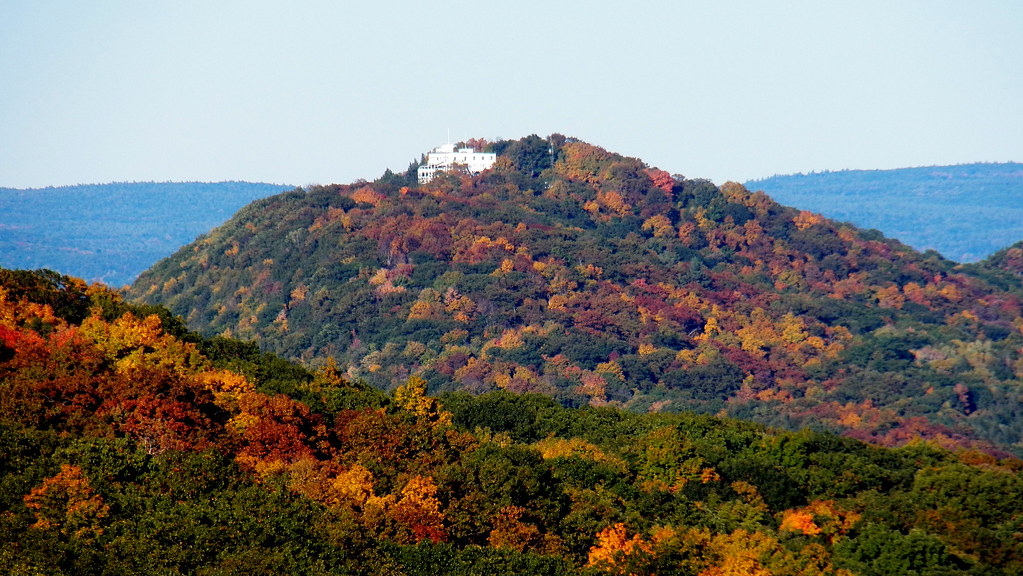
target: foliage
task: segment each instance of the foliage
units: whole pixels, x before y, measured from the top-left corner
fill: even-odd
[[[959,266],[931,251],[921,254],[883,235],[781,205],[738,184],[687,179],[572,138],[531,136],[516,141],[474,142],[499,154],[496,166],[477,176],[450,174],[421,186],[391,172],[377,181],[296,189],[252,204],[223,226],[143,274],[130,291],[131,298],[167,306],[201,334],[245,339],[270,352],[317,367],[333,357],[343,378],[388,391],[421,377],[429,391],[544,393],[566,406],[616,406],[638,411],[721,413],[791,429],[812,426],[891,446],[922,437],[944,445],[1023,455],[1023,419],[1018,418],[1023,378],[1023,289],[1013,267],[1018,255],[1010,250],[987,265]],[[293,396],[301,385],[278,389]]]
[[[566,408],[548,396],[497,391],[476,395],[456,392],[433,398],[415,375],[386,396],[346,379],[330,361],[314,374],[233,340],[170,332],[153,309],[126,305],[105,288],[46,273],[0,274],[0,332],[5,352],[0,364],[0,561],[11,574],[546,574],[1014,574],[1023,570],[1018,538],[1023,521],[1023,462],[975,451],[952,452],[918,441],[899,448],[883,448],[822,432],[791,432],[694,413],[637,413],[610,406]],[[623,378],[624,369],[610,361],[592,371],[607,378]],[[75,305],[56,309],[50,303],[76,301],[84,292],[85,316]]]

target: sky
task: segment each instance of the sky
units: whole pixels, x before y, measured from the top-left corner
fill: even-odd
[[[1023,3],[1017,0],[695,1],[519,0],[515,2],[310,1],[0,0],[0,187],[28,188],[105,182],[249,180],[302,186],[375,179],[388,168],[399,172],[434,146],[471,137],[494,139],[561,133],[690,178],[708,178],[719,184],[787,173],[1023,160]]]

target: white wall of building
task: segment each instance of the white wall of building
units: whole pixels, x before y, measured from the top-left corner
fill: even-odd
[[[438,171],[443,171],[451,169],[456,165],[465,166],[469,173],[475,174],[493,166],[496,161],[496,154],[492,153],[477,152],[472,148],[462,148],[456,149],[454,144],[444,144],[429,152],[425,163],[418,168],[418,177],[420,184],[430,181]]]

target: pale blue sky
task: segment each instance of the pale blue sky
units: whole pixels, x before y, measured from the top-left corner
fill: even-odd
[[[902,1],[538,1],[496,2],[300,1],[96,1],[0,0],[0,186],[31,187],[117,181],[246,180],[304,185],[376,178],[387,168],[398,170],[448,137],[516,138],[530,134],[565,133],[685,176],[738,181],[780,173],[843,168],[883,168],[982,161],[1023,161],[1023,1]]]

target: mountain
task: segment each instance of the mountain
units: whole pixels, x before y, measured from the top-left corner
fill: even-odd
[[[1023,238],[1023,163],[980,163],[885,170],[851,170],[805,174],[780,175],[747,182],[746,186],[753,190],[762,190],[781,203],[820,213],[830,218],[853,223],[860,227],[877,229],[920,250],[935,250],[947,257],[960,262],[976,262]]]
[[[922,437],[946,445],[1023,453],[1021,291],[1018,279],[995,267],[960,266],[932,252],[923,254],[885,236],[782,205],[739,184],[687,179],[575,139],[556,136],[474,144],[498,153],[496,167],[477,176],[447,174],[417,186],[413,169],[369,182],[298,189],[250,204],[222,226],[142,274],[128,294],[139,301],[164,304],[204,335],[221,334],[256,342],[262,349],[317,366],[333,357],[347,377],[390,391],[413,375],[424,377],[431,391],[546,393],[565,405],[619,406],[642,412],[697,410],[791,428],[813,426],[884,444],[900,444]]]
[[[953,453],[922,442],[891,450],[817,431],[788,432],[694,413],[641,414],[608,407],[565,408],[546,396],[498,391],[476,396],[459,392],[430,398],[421,379],[411,377],[390,395],[345,378],[329,363],[314,373],[241,342],[191,333],[163,308],[126,304],[115,291],[56,273],[0,270],[0,561],[7,574],[141,575],[145,574],[452,575],[744,574],[837,576],[906,574],[1009,575],[1023,570],[1019,538],[1023,512],[1023,461],[964,450]]]
[[[33,269],[45,268],[114,286],[129,285],[140,272],[226,220],[240,208],[254,200],[278,193],[290,187],[270,184],[239,182],[202,183],[156,183],[150,182],[74,186],[38,189],[0,188],[0,265],[10,268]]]

